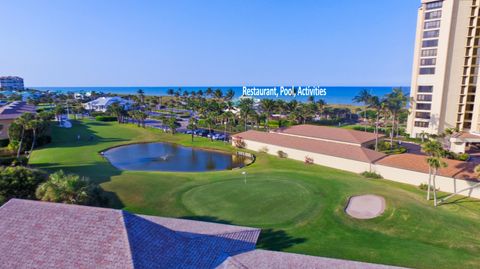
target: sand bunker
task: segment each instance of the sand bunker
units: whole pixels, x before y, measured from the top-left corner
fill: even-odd
[[[345,211],[349,215],[354,218],[361,219],[371,219],[380,216],[384,212],[385,208],[385,200],[383,197],[375,195],[361,195],[359,196],[352,196],[349,200],[348,204]]]

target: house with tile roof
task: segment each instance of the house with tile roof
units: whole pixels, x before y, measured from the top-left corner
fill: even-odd
[[[334,143],[337,143],[349,145],[366,147],[374,143],[377,136],[373,133],[347,129],[329,127],[325,126],[320,126],[314,125],[304,124],[302,125],[297,125],[286,128],[280,128],[271,132],[275,132],[274,133],[292,136],[317,140]],[[383,138],[385,136],[379,133],[379,138]]]
[[[312,163],[356,173],[361,173],[366,171],[378,173],[387,179],[417,186],[428,183],[429,171],[425,155],[409,153],[396,155],[387,155],[368,148],[377,139],[373,133],[330,127],[310,125],[298,125],[269,132],[263,132],[251,130],[237,134],[232,137],[232,146],[243,147],[247,149],[277,155],[304,162]],[[480,199],[480,182],[474,170],[476,163],[444,159],[448,166],[439,170],[437,185],[441,191],[466,195]]]
[[[254,269],[261,268],[355,268],[378,269],[395,268],[389,266],[350,261],[254,249],[261,229],[198,221],[139,215],[120,210],[15,199],[12,199],[0,207],[0,264],[5,268],[113,268],[117,269],[194,268]]]
[[[269,132],[263,132],[251,130],[233,136],[232,142],[234,146],[240,141],[248,149],[258,151],[266,151],[271,154],[276,155],[281,152],[289,158],[305,162],[307,158],[318,164],[352,172],[358,173],[371,170],[371,164],[380,159],[385,157],[385,154],[367,148],[367,145],[374,143],[376,138],[374,134],[352,130],[322,126],[308,125],[299,125],[287,128],[279,129]]]
[[[15,101],[0,107],[0,125],[3,127],[0,131],[0,139],[8,139],[8,130],[12,122],[14,121],[24,113],[36,113],[36,107],[25,102],[21,101]]]

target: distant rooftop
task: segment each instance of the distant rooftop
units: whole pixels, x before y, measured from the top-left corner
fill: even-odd
[[[299,136],[322,140],[326,140],[334,142],[355,144],[359,145],[375,140],[375,134],[368,132],[359,131],[339,128],[304,124],[275,130],[274,132],[281,134],[295,136]],[[384,135],[380,135],[381,137]]]
[[[274,132],[270,133],[250,130],[250,131],[237,134],[234,137],[273,145],[315,153],[327,155],[371,163],[386,156],[385,154],[366,148],[354,145],[337,143],[331,141],[319,140],[313,138],[309,138],[305,136],[292,136]],[[304,131],[309,128],[303,128],[300,130]],[[330,130],[335,128],[326,128]],[[318,131],[319,129],[313,128]]]
[[[105,106],[109,104],[111,103],[109,102],[127,102],[127,100],[117,96],[113,96],[115,97],[100,97],[87,103],[88,104],[98,106]]]
[[[8,104],[2,107],[0,107],[0,120],[5,119],[15,119],[24,113],[36,113],[36,109],[34,105],[31,105],[26,102],[20,101],[16,101]]]
[[[0,80],[12,80],[19,81],[23,81],[23,78],[16,76],[0,76]]]
[[[429,167],[426,161],[427,156],[418,154],[405,153],[403,154],[397,154],[389,155],[377,161],[376,164],[402,169],[425,173],[429,174]],[[469,162],[453,160],[444,158],[443,161],[447,162],[447,167],[438,169],[438,175],[448,177],[473,181],[479,181],[474,170],[477,163],[473,162]]]

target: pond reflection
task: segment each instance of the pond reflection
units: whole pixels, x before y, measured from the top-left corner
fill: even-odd
[[[241,167],[245,164],[245,157],[214,151],[205,150],[166,143],[148,143],[144,144],[136,144],[123,146],[111,149],[105,152],[104,156],[110,161],[112,165],[122,170],[151,171],[167,171],[190,172],[195,172],[221,170],[229,170],[234,168]]]

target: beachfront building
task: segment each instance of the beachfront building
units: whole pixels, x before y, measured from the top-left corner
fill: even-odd
[[[181,219],[137,215],[121,210],[13,199],[0,207],[0,264],[5,268],[113,268],[117,269],[184,268],[262,269],[275,268],[362,268],[370,269],[397,268],[388,266],[343,260],[254,249],[261,229]]]
[[[3,76],[1,77],[0,78],[0,88],[3,90],[24,90],[24,83],[23,78],[22,78],[15,76]]]
[[[371,149],[376,139],[375,135],[371,133],[331,127],[308,125],[299,125],[291,127],[272,131],[270,133],[251,130],[232,136],[232,145],[238,147],[259,152],[264,152],[284,158],[289,158],[309,164],[317,164],[356,173],[361,173],[366,171],[378,173],[387,179],[417,186],[428,183],[429,177],[429,167],[426,161],[426,156],[419,153],[411,153],[388,155]],[[480,184],[474,169],[476,162],[466,162],[444,159],[448,167],[439,169],[436,187],[443,191],[453,193],[463,190],[472,190],[467,194],[473,197],[480,198],[480,189],[474,187]]]
[[[452,1],[422,0],[421,6],[418,12],[411,91],[412,104],[407,127],[407,132],[413,137],[419,137],[425,133],[434,134],[439,134],[450,128],[455,128],[467,134],[465,138],[459,134],[452,142],[452,150],[464,153],[467,143],[480,143],[480,82],[478,78],[478,71],[480,67],[480,16],[479,0],[456,0]]]
[[[91,97],[92,93],[91,91],[86,91],[88,92],[80,91],[82,92],[78,92],[74,93],[74,98],[77,100],[81,100]]]
[[[12,122],[14,121],[24,113],[36,113],[36,107],[25,102],[21,101],[16,101],[7,104],[1,107],[0,108],[0,124],[2,127],[0,131],[0,139],[8,139],[8,130]]]
[[[126,109],[127,109],[131,106],[133,102],[117,96],[113,97],[100,97],[92,101],[88,102],[84,104],[83,105],[85,109],[90,111],[105,112],[107,111],[108,107],[115,103],[117,103],[121,106],[122,106]]]

